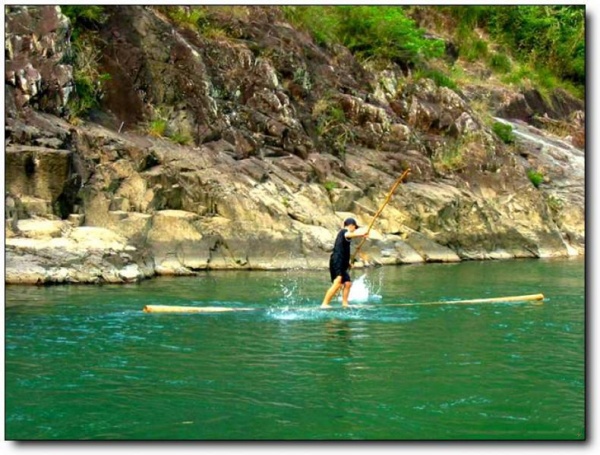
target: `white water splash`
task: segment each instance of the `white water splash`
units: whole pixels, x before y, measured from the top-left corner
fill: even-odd
[[[308,291],[310,295],[307,295],[307,290],[303,288],[309,285],[296,277],[287,276],[278,282],[279,291],[278,296],[272,305],[280,309],[282,305],[290,309],[304,305],[313,305],[317,302],[321,301],[322,297],[320,294],[316,295],[312,295],[312,291]],[[367,272],[353,280],[349,296],[349,303],[363,303],[382,300],[379,293],[382,288],[382,274],[375,274],[375,277],[379,277],[379,283],[374,285],[367,277]],[[336,298],[340,303],[342,299],[341,289]],[[324,287],[322,293],[326,291]]]
[[[380,300],[381,296],[374,292],[370,288],[370,284],[367,280],[367,275],[363,273],[360,277],[353,281],[350,291],[349,298],[348,297],[349,303],[363,303],[367,302],[371,300]],[[340,292],[339,299],[341,302],[342,297]]]
[[[360,302],[367,302],[369,299],[369,289],[365,280],[366,278],[366,274],[362,274],[357,280],[353,281],[350,291],[349,298],[349,302],[357,303]]]
[[[295,304],[297,299],[296,298],[298,291],[298,283],[295,281],[281,281],[279,284],[281,292],[283,296],[283,301],[289,304]]]

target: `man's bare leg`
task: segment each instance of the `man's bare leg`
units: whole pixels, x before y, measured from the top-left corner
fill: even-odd
[[[336,277],[331,286],[326,293],[323,301],[321,307],[323,308],[327,308],[330,306],[329,304],[331,300],[335,295],[338,291],[342,285],[341,281],[343,277],[340,276]]]
[[[342,297],[342,304],[343,308],[348,306],[348,301],[350,290],[352,283],[348,281],[344,283],[344,285]]]

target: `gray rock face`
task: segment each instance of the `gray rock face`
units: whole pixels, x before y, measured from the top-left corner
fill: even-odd
[[[56,222],[40,221],[34,223],[23,220],[18,227],[29,237],[15,238],[8,238],[5,245],[7,257],[6,282],[17,284],[78,283],[121,283],[134,282],[154,275],[154,268],[152,262],[147,263],[145,258],[132,246],[128,244],[125,238],[105,228],[89,227],[72,228],[68,222],[54,221]]]
[[[14,88],[14,101],[17,108],[33,106],[47,112],[59,115],[63,112],[73,88],[72,67],[62,63],[66,53],[70,52],[70,43],[67,37],[70,25],[68,18],[61,14],[59,6],[6,6],[6,24],[5,47],[6,52],[5,83],[7,87]]]
[[[250,15],[236,23],[245,40],[210,38],[170,22],[160,8],[129,6],[110,9],[109,20],[99,32],[107,44],[101,58],[102,70],[111,73],[98,122],[87,119],[74,124],[66,122],[64,110],[73,71],[58,58],[68,49],[69,23],[57,7],[10,7],[7,14],[6,151],[6,282],[11,283],[77,283],[130,282],[161,274],[184,275],[207,269],[326,268],[336,232],[345,216],[355,216],[363,226],[370,222],[396,178],[409,166],[412,171],[374,225],[381,237],[367,242],[363,251],[382,264],[562,256],[585,253],[583,153],[582,148],[553,149],[520,139],[514,148],[503,144],[469,106],[469,99],[426,79],[412,81],[393,68],[380,73],[361,67],[344,48],[320,49],[305,35],[288,26],[273,7],[247,7]],[[148,134],[146,125],[159,110],[167,121],[169,133],[190,138],[184,145]],[[546,179],[537,189],[526,176],[529,168],[542,168]],[[546,131],[529,131],[551,141]],[[472,100],[483,93],[470,89]]]

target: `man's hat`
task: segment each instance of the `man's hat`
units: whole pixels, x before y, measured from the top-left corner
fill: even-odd
[[[359,228],[359,227],[355,219],[353,218],[346,218],[344,222],[344,226],[346,226],[353,225],[357,227],[355,228]]]

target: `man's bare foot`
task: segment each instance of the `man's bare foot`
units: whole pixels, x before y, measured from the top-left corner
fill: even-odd
[[[322,304],[320,307],[320,308],[327,309],[331,308],[331,305],[327,304]]]

